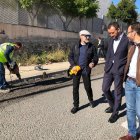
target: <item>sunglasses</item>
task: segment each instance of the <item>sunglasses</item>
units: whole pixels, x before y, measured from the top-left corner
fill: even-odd
[[[84,36],[87,38],[90,38],[92,36],[90,35],[81,35]]]

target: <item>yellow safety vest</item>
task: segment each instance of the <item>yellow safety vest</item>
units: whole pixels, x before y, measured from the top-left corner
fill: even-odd
[[[14,47],[16,45],[12,43],[4,43],[0,45],[0,62],[2,63],[6,63],[7,61],[6,57],[5,56],[6,47],[9,45],[10,46]],[[13,52],[10,53],[10,58],[12,58],[13,54]]]

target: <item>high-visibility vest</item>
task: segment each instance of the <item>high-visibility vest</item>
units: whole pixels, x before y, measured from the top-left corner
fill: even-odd
[[[2,63],[6,63],[7,61],[6,57],[5,56],[6,47],[9,46],[15,47],[14,46],[16,45],[12,43],[4,43],[0,45],[0,62]],[[9,56],[11,59],[13,55],[13,51],[12,51]]]

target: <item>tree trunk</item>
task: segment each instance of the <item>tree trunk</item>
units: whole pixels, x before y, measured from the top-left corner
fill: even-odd
[[[81,17],[79,18],[80,24],[80,31],[81,29],[81,24],[82,26],[81,21]]]
[[[31,20],[31,25],[34,26],[34,24],[35,16],[34,16],[31,14],[29,14],[29,16]]]
[[[63,27],[66,32],[67,30],[66,22],[64,22],[63,20]]]

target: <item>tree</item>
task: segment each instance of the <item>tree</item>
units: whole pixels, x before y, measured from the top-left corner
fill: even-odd
[[[77,17],[81,18],[84,17],[88,18],[97,16],[97,14],[96,14],[99,9],[98,1],[94,0],[67,0],[69,1],[65,0],[50,0],[50,2],[53,8],[54,9],[58,12],[57,13],[59,16],[63,24],[64,29],[67,30],[68,27],[72,20]]]
[[[97,13],[99,9],[99,5],[98,1],[94,0],[75,0],[76,5],[78,9],[78,17],[80,21],[80,29],[81,27],[81,20],[83,17],[88,18],[90,18],[97,17]]]
[[[98,1],[96,0],[19,0],[19,2],[22,8],[26,9],[28,12],[32,22],[32,25],[34,25],[34,20],[41,11],[45,11],[46,9],[46,14],[50,9],[50,7],[53,11],[53,15],[54,13],[58,14],[58,15],[61,20],[63,24],[64,29],[67,30],[69,25],[73,19],[77,17],[81,18],[84,17],[88,18],[97,16],[97,14],[96,14],[99,9]]]
[[[116,6],[112,3],[109,8],[109,10],[107,14],[107,17],[114,19],[116,18],[117,10]]]
[[[28,11],[31,21],[31,25],[34,25],[34,21],[37,16],[39,13],[41,9],[43,4],[45,3],[46,5],[46,0],[19,0],[19,2],[20,6]]]
[[[50,0],[49,2],[51,7],[54,11],[59,17],[63,24],[64,29],[67,30],[68,27],[73,18],[77,16],[77,13],[76,8],[74,2],[74,0],[67,0],[69,1],[65,0]]]
[[[78,10],[78,16],[81,17],[88,17],[86,18],[96,17],[97,15],[97,13],[99,9],[99,4],[97,0],[75,0],[75,3]]]
[[[130,24],[134,22],[136,22],[138,14],[137,16],[137,13],[135,9],[136,9],[135,2],[135,0],[122,0],[117,4],[119,5],[115,6],[112,4],[109,8],[109,10],[107,16],[114,19],[118,19],[126,23]]]

